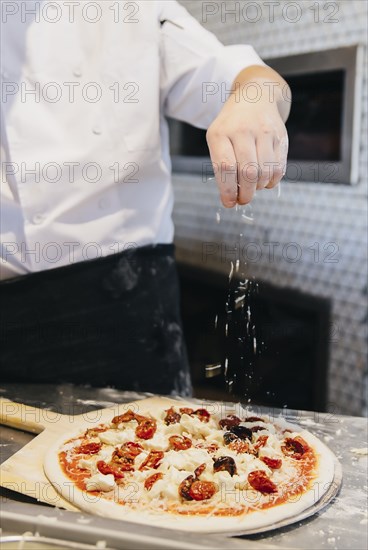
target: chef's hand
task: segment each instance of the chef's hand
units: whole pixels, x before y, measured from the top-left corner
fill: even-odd
[[[286,170],[288,139],[285,123],[290,110],[290,89],[280,75],[268,67],[252,66],[242,71],[234,81],[232,91],[219,114],[207,131],[207,140],[215,175],[223,205],[230,208],[238,204],[246,204],[251,201],[256,189],[273,188],[279,183]]]

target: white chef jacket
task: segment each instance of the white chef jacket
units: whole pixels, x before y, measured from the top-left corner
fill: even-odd
[[[1,154],[1,278],[49,269],[118,252],[127,248],[156,243],[171,243],[173,239],[171,170],[166,115],[206,129],[217,115],[236,75],[246,66],[264,64],[250,45],[223,46],[175,1],[45,1],[9,2],[2,0],[2,11]]]

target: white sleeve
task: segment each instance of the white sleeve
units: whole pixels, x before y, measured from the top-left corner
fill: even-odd
[[[159,3],[161,72],[160,82],[162,103],[165,115],[187,122],[200,128],[208,128],[221,109],[236,76],[243,69],[252,65],[265,65],[251,45],[242,45],[224,46],[213,34],[206,30],[176,1],[165,0]]]

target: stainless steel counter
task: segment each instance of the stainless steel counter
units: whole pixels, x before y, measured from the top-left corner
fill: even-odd
[[[343,469],[343,484],[340,493],[324,510],[307,519],[284,528],[257,535],[227,539],[226,548],[247,548],[350,549],[355,550],[366,549],[368,545],[367,492],[367,473],[368,457],[365,450],[367,446],[367,418],[362,418],[312,412],[281,410],[256,407],[257,411],[275,415],[282,414],[289,421],[298,423],[315,434],[327,444],[339,459]],[[67,385],[53,386],[43,385],[14,385],[9,384],[0,386],[0,396],[41,408],[45,408],[66,414],[80,414],[94,409],[143,398],[150,395],[118,391],[110,388],[100,389]],[[224,537],[215,535],[194,538],[187,534],[180,538],[180,533],[169,533],[165,530],[151,528],[146,530],[148,536],[146,545],[134,547],[133,539],[128,537],[130,524],[126,524],[126,538],[114,539],[115,548],[157,548],[165,546],[169,548],[220,548],[224,546]],[[46,517],[45,521],[38,519],[38,531],[50,534],[50,523],[46,519],[53,509],[46,506],[37,505],[32,499],[1,489],[4,529],[17,531],[17,521],[10,522],[12,517],[18,515],[34,517]],[[5,427],[0,425],[0,462],[5,460],[32,439],[33,435]],[[58,510],[59,522],[66,529],[78,520],[77,514]],[[117,522],[94,517],[93,523],[106,531],[108,524],[110,531]],[[81,526],[86,519],[81,513]],[[121,534],[122,526],[120,521],[118,529]],[[136,529],[133,525],[132,535]],[[31,525],[25,521],[24,525]]]

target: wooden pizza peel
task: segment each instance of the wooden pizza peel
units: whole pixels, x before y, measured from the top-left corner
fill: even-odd
[[[0,424],[20,430],[36,434],[33,439],[3,463],[0,467],[0,485],[5,488],[22,494],[53,506],[76,512],[81,512],[78,508],[62,497],[49,481],[44,472],[44,459],[52,445],[59,439],[63,441],[86,429],[102,423],[110,422],[114,415],[122,414],[130,409],[137,413],[146,414],[158,408],[167,408],[178,405],[178,400],[155,396],[136,401],[114,405],[108,408],[99,409],[76,415],[70,415],[58,413],[45,409],[40,409],[27,405],[0,398]],[[322,510],[337,494],[341,486],[342,478],[341,466],[335,456],[334,478],[325,494],[311,506],[292,517],[288,517],[260,528],[243,528],[227,534],[232,535],[245,535],[254,534],[285,526],[302,520]],[[180,400],[181,406],[194,406],[192,402]]]
[[[142,410],[149,411],[151,407],[164,406],[168,408],[173,405],[177,405],[177,401],[162,397],[152,397],[142,400],[121,404],[76,415],[68,415],[46,410],[0,398],[0,424],[35,434],[33,439],[0,466],[0,485],[5,488],[25,495],[51,505],[73,511],[80,511],[60,495],[49,481],[44,473],[43,465],[45,456],[53,443],[65,434],[65,436],[96,425],[102,422],[109,422],[116,415],[121,414],[130,409],[137,413]]]

